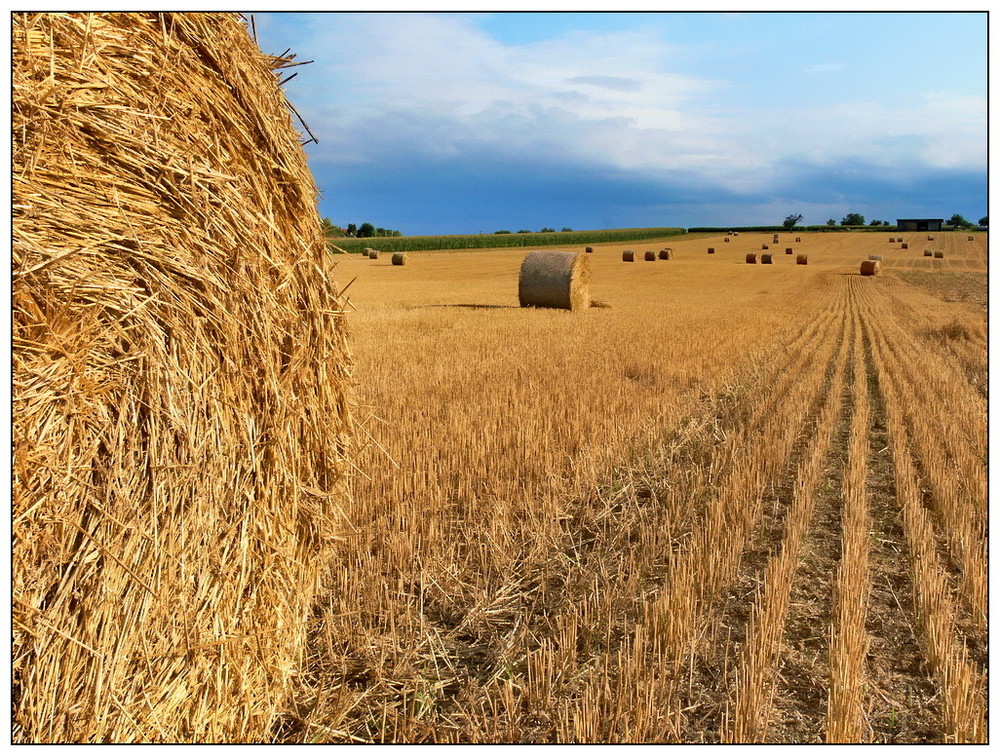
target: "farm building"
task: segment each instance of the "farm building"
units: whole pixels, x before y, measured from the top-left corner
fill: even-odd
[[[943,223],[943,219],[897,219],[896,223],[898,231],[940,231]]]

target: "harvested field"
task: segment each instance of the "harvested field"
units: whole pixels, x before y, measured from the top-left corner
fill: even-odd
[[[621,266],[622,245],[598,245],[590,256],[592,296],[611,306],[574,312],[518,308],[519,254],[510,252],[422,253],[406,280],[353,258],[340,262],[337,275],[351,281],[357,378],[368,441],[358,460],[348,518],[353,526],[330,570],[330,589],[313,629],[310,662],[278,735],[294,742],[850,742],[895,743],[983,741],[986,734],[986,329],[980,297],[986,262],[986,236],[937,234],[949,257],[936,268],[917,251],[886,250],[878,277],[860,277],[858,265],[881,240],[877,234],[805,234],[800,248],[808,267],[780,254],[769,268],[744,264],[763,236],[746,233],[706,256],[704,237],[669,241],[679,255],[666,267]],[[941,295],[967,287],[968,297]]]

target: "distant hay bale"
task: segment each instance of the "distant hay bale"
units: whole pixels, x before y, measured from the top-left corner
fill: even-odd
[[[757,264],[757,253],[747,253],[745,260],[747,264]]]
[[[724,240],[725,243],[729,243],[730,242],[730,238],[729,237],[725,237]]]
[[[938,250],[934,252],[934,258],[939,259],[943,259],[944,257],[944,253],[942,250]]]
[[[866,260],[861,262],[860,270],[860,274],[864,276],[873,276],[878,275],[880,268],[880,261],[876,260]]]
[[[372,249],[371,251],[370,249],[369,255],[368,255],[370,259],[378,259],[380,252],[380,251],[376,249]]]
[[[714,247],[709,247],[707,250],[707,254],[715,254],[715,250],[716,251]]]
[[[630,250],[624,250],[622,254],[622,260],[628,262],[634,262],[634,251]]]
[[[16,13],[12,19],[12,405],[12,740],[19,742],[269,742],[302,667],[313,604],[338,534],[350,442],[350,363],[340,293],[333,281],[317,208],[317,192],[275,70],[293,61],[260,53],[239,16],[232,13]]]
[[[761,250],[765,250],[769,249],[769,245],[765,243],[766,244],[762,244]]]
[[[772,255],[769,253],[765,254],[762,254],[760,260],[760,264],[772,264]]]
[[[522,262],[519,279],[519,301],[521,307],[536,307],[575,310],[587,308],[590,304],[590,275],[589,258],[573,252],[561,251],[534,251],[528,253]]]
[[[901,249],[908,249],[908,245],[906,242],[902,242],[904,243],[901,243]]]
[[[594,247],[589,246],[585,247],[585,253],[593,253],[593,248]]]
[[[365,257],[369,257],[374,250],[373,249],[369,247],[364,247],[362,253]]]
[[[785,254],[788,255],[794,254],[793,253],[793,248],[786,248],[785,250]]]
[[[927,238],[927,240],[934,240],[934,237],[930,235],[928,235]]]
[[[800,243],[801,241],[801,237],[796,237],[795,240],[796,243]]]
[[[808,256],[805,254],[800,254],[796,256],[796,265],[806,265],[808,262]]]
[[[645,261],[654,261],[658,258],[656,252],[652,251],[646,251],[644,254]]]
[[[974,237],[971,235],[970,234],[967,238],[967,241],[974,241]]]
[[[871,254],[868,259],[870,260],[874,260],[879,261],[883,259],[881,255],[875,254]]]
[[[659,259],[667,260],[672,259],[673,255],[673,250],[669,248],[665,248],[660,250],[658,254]]]
[[[893,237],[889,237],[888,240],[889,243],[895,243],[896,239]]]
[[[397,252],[392,255],[391,261],[392,265],[397,266],[401,266],[407,264],[407,254],[404,252]]]

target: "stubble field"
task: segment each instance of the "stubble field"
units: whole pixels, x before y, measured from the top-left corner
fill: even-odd
[[[347,288],[361,431],[344,538],[311,630],[310,657],[278,737],[286,741],[471,742],[965,742],[986,737],[986,235],[852,233],[744,235],[683,237],[656,242],[593,246],[591,296],[607,306],[575,312],[518,308],[517,279],[523,251],[412,252],[403,267],[355,256],[336,256],[334,274]],[[870,254],[883,254],[881,276],[860,277],[858,264]],[[672,260],[641,261],[642,251],[674,248]],[[767,243],[775,264],[744,264]],[[638,262],[621,262],[624,247],[636,250]]]

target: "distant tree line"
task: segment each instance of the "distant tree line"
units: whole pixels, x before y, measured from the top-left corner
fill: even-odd
[[[555,229],[548,227],[546,227],[539,230],[537,233],[555,233]],[[526,229],[520,229],[515,233],[522,234],[536,233]],[[496,234],[508,234],[513,233],[509,230],[499,230],[492,233]],[[572,232],[574,229],[567,227],[563,227],[559,232]]]
[[[944,226],[963,229],[973,228],[977,225],[984,228],[988,227],[988,216],[979,219],[978,224],[974,224],[967,220],[961,215],[956,213],[948,220],[944,222]],[[840,226],[860,227],[866,225],[866,218],[859,213],[853,212],[848,214],[839,221]],[[783,226],[790,230],[802,219],[802,214],[790,214],[784,219]],[[895,229],[895,225],[883,220],[872,219],[867,225],[871,227],[891,227]],[[835,227],[839,224],[834,218],[829,218],[825,224],[830,227]]]
[[[325,236],[358,238],[381,237],[397,237],[402,236],[401,231],[376,227],[372,224],[367,222],[363,223],[359,226],[353,223],[348,224],[345,229],[332,223],[329,218],[323,218],[321,224]]]

